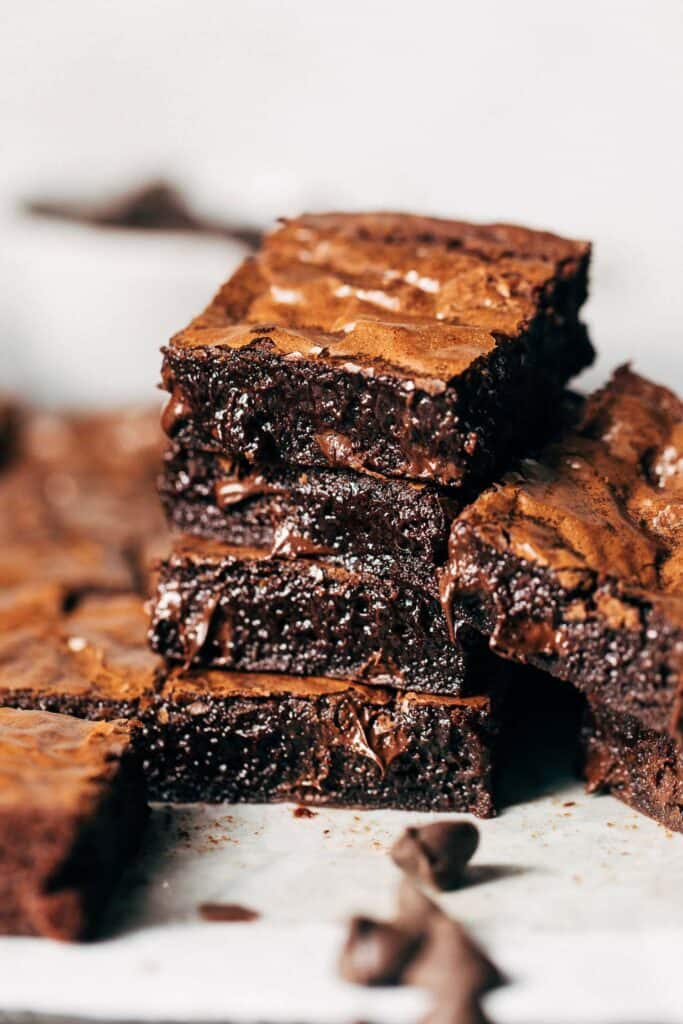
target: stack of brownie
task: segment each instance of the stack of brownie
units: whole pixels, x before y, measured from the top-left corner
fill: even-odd
[[[76,416],[35,413],[0,403],[0,931],[75,937],[89,934],[144,825],[146,795],[169,801],[274,800],[493,813],[492,783],[498,715],[516,661],[571,682],[587,698],[583,740],[589,788],[603,787],[676,830],[683,831],[683,401],[624,367],[584,403],[568,400],[564,385],[593,355],[578,312],[585,297],[589,246],[543,233],[502,225],[479,226],[398,215],[325,215],[286,222],[226,284],[206,311],[165,349],[163,378],[170,395],[162,420],[169,438],[160,486],[165,513],[176,533],[172,551],[154,487],[162,454],[157,411]],[[150,571],[148,556],[161,548],[167,556]]]
[[[165,663],[164,704],[147,728],[163,732],[156,756],[166,759],[167,795],[314,801],[493,813],[491,775],[497,711],[507,675],[469,627],[451,628],[439,599],[437,571],[445,560],[452,517],[515,458],[553,433],[565,383],[593,357],[579,313],[586,294],[589,246],[517,227],[472,225],[410,216],[332,214],[292,219],[268,237],[258,255],[245,261],[204,312],[164,350],[163,382],[170,395],[162,420],[170,440],[160,493],[169,519],[180,535],[158,569],[149,638]]]

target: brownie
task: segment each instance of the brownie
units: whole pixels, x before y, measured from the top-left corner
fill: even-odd
[[[457,642],[452,642],[437,598],[421,588],[404,584],[391,577],[349,570],[317,558],[274,559],[264,550],[228,546],[197,538],[179,538],[170,556],[160,564],[156,594],[151,601],[150,643],[169,665],[353,678],[374,684],[426,692],[458,695],[467,692],[471,676],[477,680],[479,673],[468,671],[477,651],[469,651],[469,639],[463,632]]]
[[[0,708],[0,933],[74,940],[93,936],[107,900],[121,872],[138,845],[146,818],[144,786],[138,763],[131,749],[129,726],[122,722],[90,723],[64,715]]]
[[[282,463],[247,464],[198,450],[188,451],[172,445],[165,455],[159,493],[170,525],[180,531],[237,545],[268,548],[279,557],[321,556],[352,568],[397,576],[403,581],[436,592],[435,567],[445,562],[450,523],[462,503],[453,493],[427,483],[397,480],[376,474],[359,474],[349,470],[289,466]]]
[[[109,413],[79,415],[25,414],[17,443],[16,459],[0,475],[0,587],[56,583],[62,586],[63,600],[68,604],[87,591],[126,591],[143,584],[142,550],[151,537],[165,537],[166,528],[156,495],[156,479],[162,449],[157,410],[128,408]]]
[[[492,814],[492,753],[496,737],[498,708],[504,695],[505,679],[491,675],[481,679],[480,695],[466,698],[442,697],[365,686],[354,681],[269,674],[218,672],[175,672],[162,679],[146,642],[147,617],[138,596],[86,598],[75,612],[44,625],[31,618],[0,638],[0,705],[61,711],[90,719],[135,718],[134,741],[142,758],[151,798],[165,800],[246,801],[281,800],[361,806],[468,811],[484,816]]]
[[[20,540],[0,544],[0,591],[20,587],[57,586],[61,595],[61,603],[66,606],[75,602],[84,594],[94,591],[111,592],[128,590],[133,584],[134,574],[126,556],[114,547],[85,538],[56,537],[52,539]]]
[[[163,421],[168,434],[184,445],[259,462],[280,459],[294,464],[340,467],[469,487],[492,476],[510,457],[542,432],[563,384],[592,359],[592,349],[577,313],[586,296],[589,245],[510,225],[477,225],[397,214],[331,214],[305,216],[287,222],[267,238],[260,253],[243,263],[206,310],[164,350],[163,382],[170,395]]]
[[[0,604],[0,705],[66,713],[91,719],[130,718],[137,714],[141,702],[155,691],[158,662],[146,644],[147,617],[140,597],[135,594],[85,597],[72,613],[39,618],[28,602],[31,595],[29,590],[24,605],[15,600],[13,628],[5,630]]]
[[[589,792],[607,791],[635,809],[649,816],[674,831],[683,832],[683,764],[679,742],[668,733],[645,728],[633,715],[620,714],[593,704],[587,712],[582,732],[583,766]]]
[[[494,701],[487,695],[463,698],[399,692],[343,680],[270,674],[216,672],[196,673],[170,677],[143,716],[147,777],[153,794],[164,800],[255,801],[292,800],[303,803],[470,812],[486,818],[493,813],[491,752],[496,736]]]
[[[486,492],[462,513],[451,529],[448,566],[441,577],[443,602],[456,630],[462,621],[489,635],[493,647],[501,654],[528,662],[569,681],[605,708],[635,716],[646,728],[680,731],[680,694],[683,677],[683,457],[683,403],[669,391],[623,368],[619,369],[607,386],[588,400],[580,426],[536,460],[527,460],[499,486]]]
[[[28,418],[21,436],[21,458],[17,473],[22,475],[25,487],[32,485],[55,529],[127,548],[133,547],[140,539],[164,530],[156,494],[156,480],[162,455],[162,434],[158,421],[158,407],[132,407],[90,414],[35,414]]]

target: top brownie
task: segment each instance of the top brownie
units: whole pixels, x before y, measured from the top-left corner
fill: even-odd
[[[484,493],[454,522],[449,543],[449,561],[441,580],[444,605],[456,624],[463,620],[491,636],[493,645],[502,653],[537,665],[576,684],[595,701],[619,713],[632,713],[649,728],[681,730],[681,691],[683,679],[683,403],[669,391],[621,367],[607,386],[589,399],[579,428],[545,451],[538,460],[527,460],[499,486]]]
[[[489,478],[511,453],[537,437],[563,383],[592,359],[592,349],[577,314],[586,294],[590,245],[510,225],[476,225],[397,214],[329,214],[304,216],[288,222],[267,238],[260,253],[244,262],[206,310],[164,350],[163,380],[171,395],[164,417],[166,431],[183,444],[253,460],[279,458],[304,465],[330,465],[456,485]]]

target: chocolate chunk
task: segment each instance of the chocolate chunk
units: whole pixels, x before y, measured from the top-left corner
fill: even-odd
[[[479,836],[477,828],[469,822],[438,822],[420,827],[409,827],[394,844],[391,851],[392,860],[409,876],[445,891],[455,888],[461,883],[465,868],[478,846]]]
[[[250,922],[259,918],[259,913],[249,908],[236,904],[227,904],[208,902],[199,905],[198,910],[199,914],[204,920],[212,922]]]
[[[439,912],[428,916],[423,940],[416,954],[407,965],[402,977],[404,983],[428,989],[438,994],[444,993],[452,994],[454,998],[473,998],[501,983],[501,975],[459,923]]]
[[[408,963],[414,955],[422,939],[419,934],[401,929],[395,925],[360,916],[352,919],[349,926],[349,932],[340,957],[339,968],[342,977],[348,981],[364,985],[389,985],[398,984]]]
[[[414,985],[428,990],[435,998],[435,1005],[421,1024],[483,1024],[485,1019],[480,1006],[480,996],[503,982],[502,976],[460,924],[452,920],[433,902],[404,878],[399,888],[397,916],[392,922],[380,922],[364,917],[353,918],[340,961],[340,972],[345,979],[361,984],[399,984]]]

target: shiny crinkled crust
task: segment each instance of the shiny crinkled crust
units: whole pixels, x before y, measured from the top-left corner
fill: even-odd
[[[464,511],[452,527],[448,563],[441,580],[444,605],[454,620],[465,619],[490,635],[495,646],[510,657],[530,661],[570,681],[617,710],[630,711],[651,727],[677,727],[677,703],[683,677],[683,464],[683,403],[672,393],[622,367],[607,386],[588,401],[580,427],[534,460],[527,460],[498,487],[489,490]]]
[[[508,226],[476,226],[396,215],[330,215],[292,220],[267,239],[261,252],[240,267],[203,314],[174,338],[165,353],[164,382],[171,395],[165,417],[166,430],[187,444],[251,458],[276,455],[308,465],[333,465],[458,485],[471,476],[484,478],[512,447],[544,423],[548,389],[557,391],[572,374],[591,361],[592,351],[577,313],[585,297],[589,246]]]
[[[513,339],[537,313],[544,291],[558,274],[571,272],[588,254],[588,245],[509,226],[482,226],[397,215],[310,215],[288,222],[266,239],[261,254],[246,262],[195,324],[174,339],[179,348],[211,345],[239,349],[250,346],[259,335],[267,335],[280,355],[351,360],[406,376],[428,390],[428,382],[447,382],[495,347],[498,335]]]
[[[122,712],[153,689],[158,662],[146,644],[147,616],[141,598],[134,594],[85,598],[73,613],[56,615],[52,618],[37,618],[30,591],[23,603],[15,604],[14,628],[0,633],[0,703],[14,703],[23,693],[37,705],[51,709],[72,701],[69,710],[79,706],[96,709],[98,704],[120,706]]]

